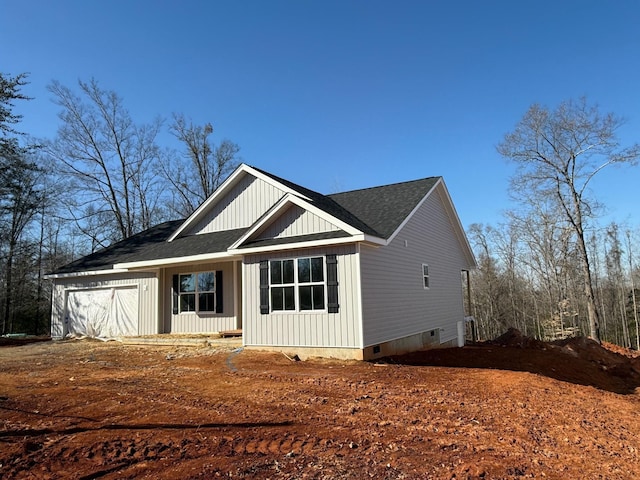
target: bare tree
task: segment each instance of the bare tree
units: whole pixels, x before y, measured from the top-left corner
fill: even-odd
[[[503,141],[497,148],[499,153],[516,164],[518,168],[511,181],[511,190],[515,198],[527,204],[530,195],[539,195],[557,203],[562,213],[573,229],[581,257],[584,294],[586,298],[590,337],[600,342],[599,319],[591,277],[590,260],[585,238],[585,230],[590,219],[595,216],[598,204],[588,189],[592,179],[605,167],[618,163],[635,163],[640,155],[640,145],[636,144],[626,148],[620,145],[616,133],[625,121],[611,113],[602,115],[597,106],[591,105],[583,98],[577,101],[571,100],[561,103],[554,111],[536,104],[532,105],[513,131],[505,136]]]
[[[631,233],[628,229],[626,232],[628,253],[628,257],[629,273],[631,288],[631,297],[633,313],[633,317],[635,326],[636,340],[636,349],[640,351],[640,323],[638,315],[638,306],[634,276],[633,260],[631,236]]]
[[[163,190],[155,178],[152,167],[159,162],[161,154],[155,140],[163,122],[158,119],[147,125],[136,125],[123,104],[123,100],[115,92],[103,90],[94,79],[88,82],[79,81],[80,96],[56,81],[49,85],[49,90],[54,96],[54,102],[62,108],[58,116],[62,122],[55,140],[47,146],[48,153],[59,163],[61,170],[69,179],[68,210],[77,227],[92,240],[92,249],[123,239],[151,226],[162,218],[158,202]]]
[[[209,138],[213,131],[213,127],[209,122],[203,126],[195,125],[181,114],[174,114],[170,132],[184,145],[184,156],[187,160],[186,164],[175,159],[171,159],[163,165],[164,174],[172,185],[176,199],[175,211],[182,216],[188,216],[202,203],[210,196],[231,171],[236,168],[240,161],[238,155],[240,149],[238,145],[226,139],[216,146],[211,143]]]

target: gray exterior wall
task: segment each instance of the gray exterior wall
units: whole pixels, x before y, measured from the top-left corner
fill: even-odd
[[[361,259],[364,346],[368,346],[439,328],[440,343],[457,338],[457,322],[464,318],[461,270],[466,268],[463,251],[456,237],[450,220],[443,205],[440,190],[435,189],[388,246],[378,248],[361,246]],[[430,288],[423,288],[422,263],[429,264]]]
[[[198,234],[249,227],[279,200],[286,193],[266,182],[251,175],[246,175],[222,198],[212,208],[187,234]]]
[[[270,225],[256,237],[261,239],[268,238],[281,238],[339,230],[338,227],[316,215],[296,205],[292,205]]]
[[[239,327],[235,309],[234,295],[236,291],[236,282],[234,278],[233,262],[225,262],[223,263],[214,263],[196,264],[164,269],[164,278],[162,314],[164,320],[163,333],[207,333],[233,330]],[[223,281],[223,312],[202,314],[194,312],[186,312],[173,314],[172,303],[172,277],[176,274],[198,273],[204,271],[222,271]]]
[[[361,348],[362,340],[360,323],[361,313],[358,282],[359,260],[355,244],[341,246],[290,251],[259,255],[246,256],[243,266],[243,281],[244,343],[248,346],[289,346],[312,347],[352,347]],[[334,314],[320,313],[281,312],[266,314],[260,314],[260,295],[259,264],[260,260],[268,260],[312,256],[336,253],[337,257],[339,312]]]
[[[110,274],[58,279],[54,279],[52,295],[52,317],[51,334],[53,338],[61,338],[64,334],[64,320],[66,313],[66,299],[68,290],[82,290],[136,285],[138,289],[138,335],[146,335],[158,333],[159,324],[157,312],[158,298],[158,278],[155,272],[128,273]]]

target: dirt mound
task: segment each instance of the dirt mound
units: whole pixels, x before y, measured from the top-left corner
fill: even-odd
[[[601,369],[619,377],[633,379],[640,378],[640,358],[634,357],[630,350],[614,346],[612,344],[602,345],[592,339],[585,337],[575,337],[553,342],[552,344],[562,348],[586,362],[591,362],[599,365]]]
[[[625,354],[609,349],[586,337],[578,337],[552,342],[544,342],[525,336],[518,329],[510,328],[507,332],[493,340],[479,343],[462,348],[432,349],[389,358],[392,363],[421,366],[434,366],[495,369],[499,370],[524,371],[579,385],[586,385],[617,393],[633,393],[640,385],[640,357],[634,358],[631,352]]]
[[[505,333],[493,340],[486,342],[491,345],[527,348],[544,349],[547,345],[543,342],[527,336],[524,336],[518,329],[510,328]]]
[[[622,347],[618,345],[603,341],[601,344],[603,348],[622,355],[632,358],[640,358],[640,351]]]

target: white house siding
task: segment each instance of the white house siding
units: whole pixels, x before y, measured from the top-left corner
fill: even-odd
[[[169,318],[169,322],[163,322],[167,326],[164,333],[207,333],[238,329],[234,307],[234,298],[235,286],[233,262],[196,264],[166,269],[164,273],[164,299],[163,314]],[[175,274],[197,273],[205,271],[222,271],[223,281],[223,313],[215,313],[199,314],[195,312],[188,312],[173,314],[172,303],[172,279]]]
[[[326,220],[296,205],[293,205],[280,216],[271,223],[257,238],[281,238],[333,231],[339,230],[339,228]]]
[[[440,328],[439,335],[442,344],[457,337],[457,321],[464,319],[461,272],[465,267],[464,255],[442,203],[439,190],[435,190],[426,200],[388,246],[377,248],[363,246],[361,250],[361,261],[364,345],[369,346]],[[422,263],[428,264],[430,288],[423,288]]]
[[[52,317],[51,334],[53,338],[61,338],[64,334],[64,323],[67,292],[71,290],[81,290],[127,286],[138,286],[138,335],[145,335],[158,333],[157,301],[158,283],[156,272],[141,272],[139,273],[126,273],[98,275],[55,279],[53,284],[52,301]]]
[[[357,297],[358,258],[354,244],[330,248],[298,250],[261,255],[246,256],[243,266],[244,293],[243,297],[244,327],[243,333],[245,345],[252,346],[348,347],[362,348],[360,324],[360,303]],[[280,313],[260,314],[260,295],[259,264],[261,260],[325,255],[336,254],[337,258],[339,312],[334,314],[324,313]]]
[[[283,191],[262,180],[247,174],[222,198],[212,208],[210,212],[201,219],[189,233],[200,234],[249,227],[280,199],[284,195]]]

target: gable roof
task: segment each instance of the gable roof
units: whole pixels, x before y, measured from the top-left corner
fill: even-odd
[[[336,202],[329,196],[324,195],[267,172],[255,167],[250,167],[255,170],[283,185],[297,194],[301,197],[309,200],[314,205],[328,214],[340,220],[357,229],[367,235],[380,236],[377,232],[350,211]]]
[[[364,222],[382,238],[389,239],[409,215],[431,190],[442,177],[429,177],[423,179],[333,194],[327,197]]]
[[[52,277],[69,275],[80,272],[112,272],[117,269],[153,267],[162,264],[208,260],[242,254],[242,250],[278,246],[283,247],[306,242],[323,242],[371,239],[378,244],[384,244],[391,240],[435,187],[440,185],[444,192],[451,219],[457,226],[457,234],[471,266],[475,265],[473,254],[441,177],[433,177],[333,194],[324,195],[257,168],[242,163],[221,185],[189,218],[163,223],[104,249],[75,261],[53,272]],[[330,222],[342,226],[338,231],[272,239],[252,239],[252,233],[260,222],[267,222],[278,214],[278,209],[282,209],[281,201],[273,206],[251,227],[194,235],[183,235],[189,225],[195,224],[242,176],[247,174],[257,176],[275,185],[286,193],[283,201],[292,202],[320,213]],[[357,237],[352,234],[362,232]]]

